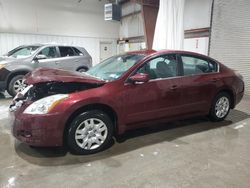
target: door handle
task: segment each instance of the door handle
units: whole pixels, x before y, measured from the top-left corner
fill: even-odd
[[[59,64],[59,61],[55,61],[55,64]]]
[[[179,87],[176,85],[174,85],[170,87],[171,90],[175,90]]]

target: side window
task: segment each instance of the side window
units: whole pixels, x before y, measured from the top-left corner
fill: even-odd
[[[70,47],[59,47],[60,53],[62,58],[63,57],[74,56],[75,54],[72,48]]]
[[[196,57],[188,56],[181,56],[181,57],[183,63],[184,75],[194,75],[206,73],[215,72],[217,71],[217,67],[215,63],[210,62]]]
[[[82,52],[76,48],[74,46],[73,49],[75,53],[76,56],[83,56],[84,55],[83,52]]]
[[[167,55],[158,57],[153,59],[149,61],[139,69],[137,73],[144,73],[149,74],[150,78],[151,79],[166,78],[170,77],[174,77],[178,75],[177,66],[177,60],[176,55],[170,54],[172,55]]]
[[[47,47],[45,48],[39,52],[39,55],[45,55],[48,59],[52,58],[56,58],[57,56],[57,52],[55,47]]]

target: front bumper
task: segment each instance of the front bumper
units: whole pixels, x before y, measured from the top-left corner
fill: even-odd
[[[11,72],[5,68],[1,68],[0,71],[0,91],[5,91],[7,88],[7,80]]]
[[[63,144],[63,135],[64,129],[59,125],[62,125],[59,120],[62,118],[60,114],[55,114],[37,115],[23,114],[22,111],[24,111],[19,109],[15,112],[11,113],[13,117],[12,130],[13,135],[20,141],[29,145],[36,146],[45,146],[43,147],[52,146],[62,146]]]
[[[7,90],[6,89],[6,82],[4,81],[0,81],[0,92]]]

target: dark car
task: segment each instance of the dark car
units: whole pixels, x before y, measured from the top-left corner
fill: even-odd
[[[112,57],[95,66],[83,75],[79,73],[53,69],[39,69],[27,75],[26,81],[30,86],[22,93],[17,96],[10,108],[14,112],[15,120],[13,124],[13,134],[20,141],[32,146],[61,146],[65,143],[74,153],[87,154],[96,153],[106,148],[114,135],[122,135],[125,131],[147,125],[153,122],[164,122],[198,116],[209,116],[212,121],[223,121],[228,114],[241,100],[244,94],[244,84],[242,76],[215,60],[203,55],[182,51],[138,51]]]
[[[26,86],[23,79],[24,75],[32,71],[37,68],[41,67],[62,69],[67,70],[83,72],[87,71],[92,65],[92,58],[85,49],[81,47],[67,46],[51,44],[36,44],[32,45],[20,46],[7,53],[7,54],[0,58],[0,91],[7,91],[10,95],[15,96],[19,92],[23,90]]]

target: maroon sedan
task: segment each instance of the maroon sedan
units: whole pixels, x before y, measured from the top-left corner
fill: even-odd
[[[164,122],[198,116],[209,116],[212,121],[223,121],[228,114],[242,99],[244,92],[244,83],[241,76],[217,61],[206,56],[194,53],[181,51],[138,51],[112,57],[97,65],[84,74],[53,69],[38,69],[26,76],[26,82],[29,86],[21,93],[16,96],[10,108],[14,113],[13,134],[19,141],[35,146],[61,146],[65,144],[75,153],[84,154],[95,153],[104,149],[109,143],[114,135],[119,135],[128,130],[147,125],[153,122]]]

